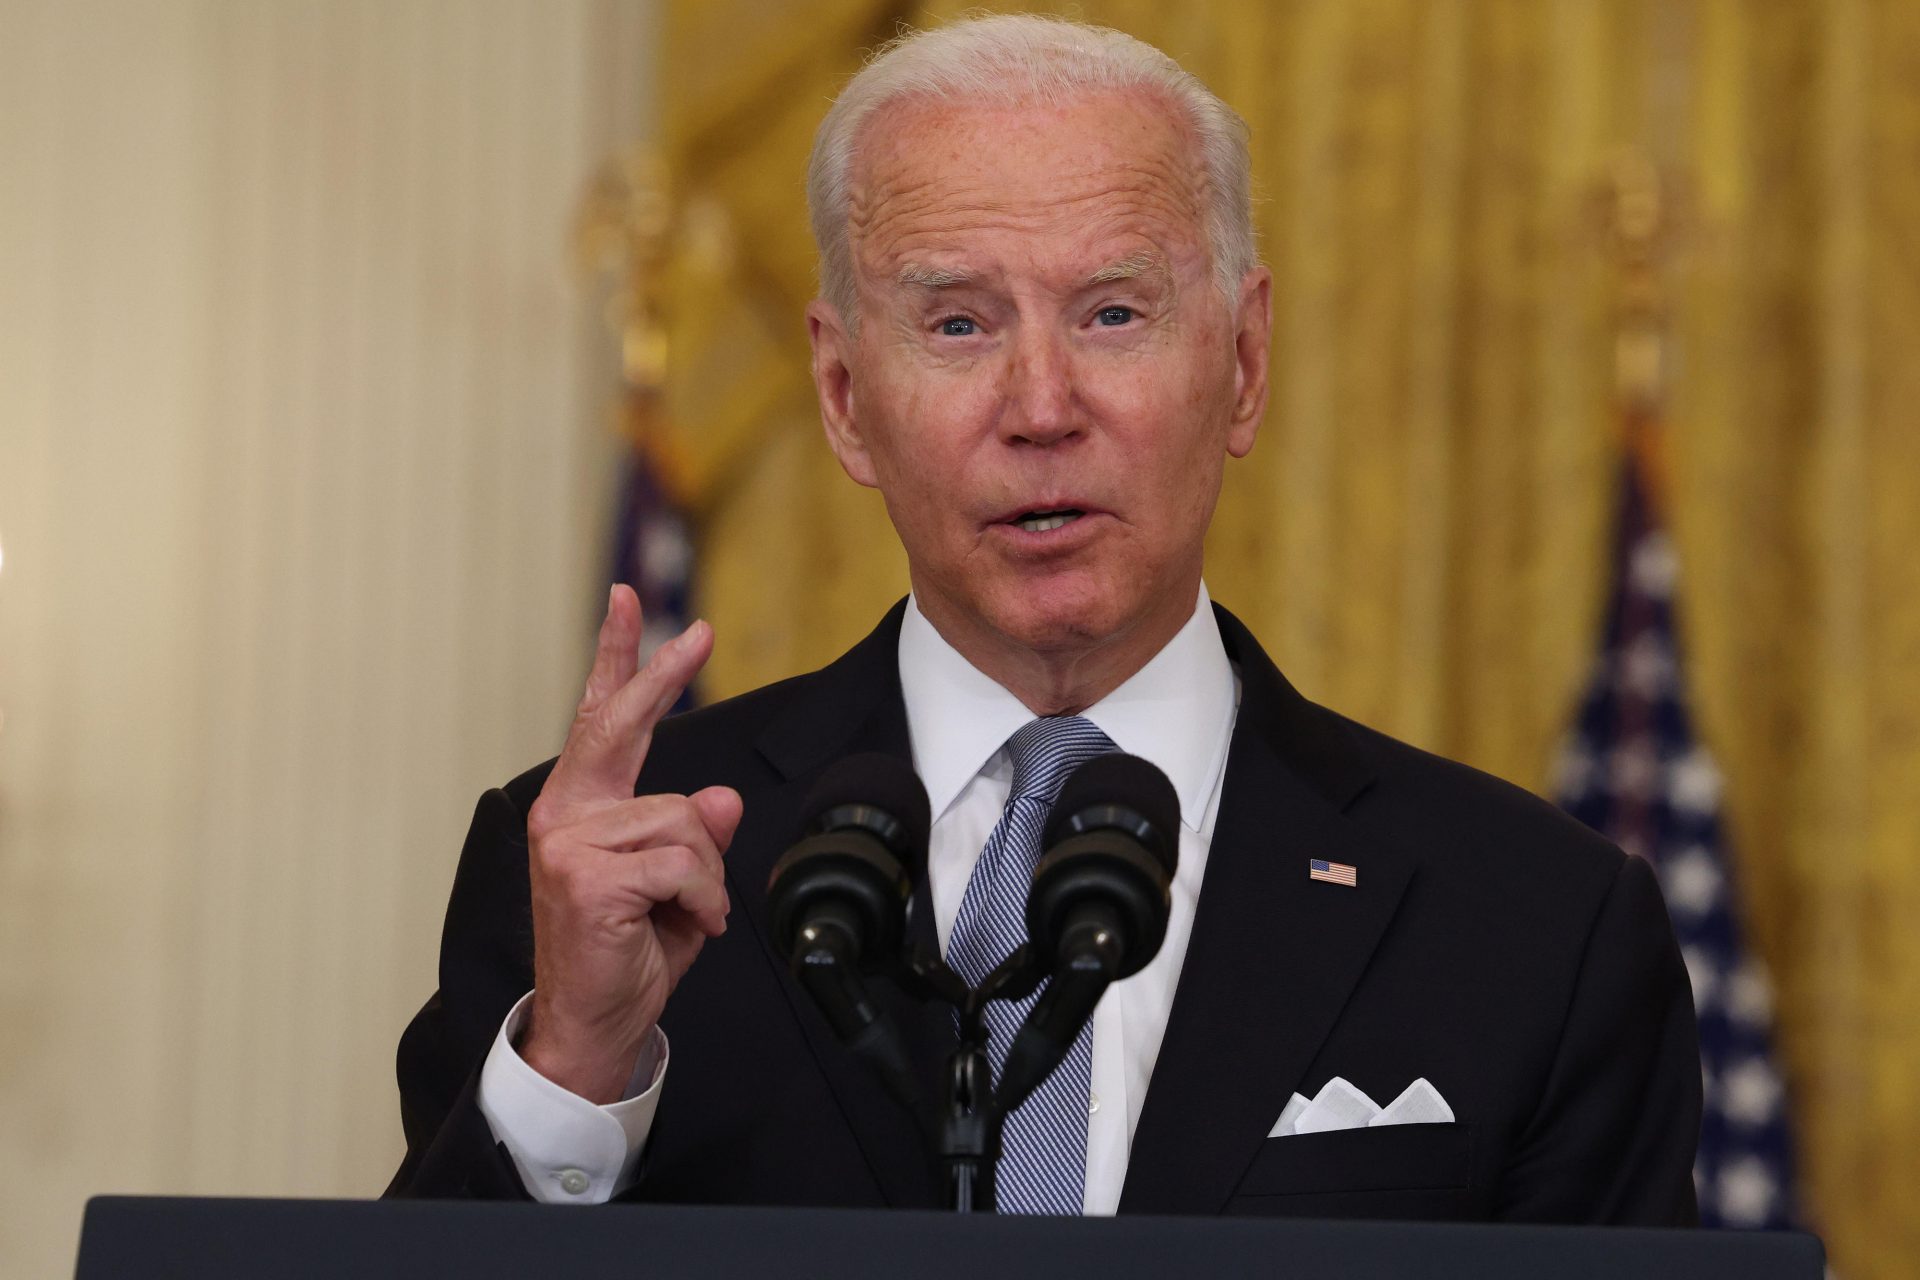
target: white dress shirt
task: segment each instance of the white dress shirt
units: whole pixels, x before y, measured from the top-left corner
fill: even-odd
[[[1109,988],[1094,1012],[1084,1212],[1111,1215],[1121,1196],[1134,1131],[1161,1044],[1189,937],[1219,801],[1237,702],[1237,684],[1203,585],[1192,618],[1140,671],[1083,713],[1123,751],[1150,760],[1167,774],[1180,798],[1181,832],[1168,929],[1157,955],[1140,973]],[[931,799],[929,880],[936,933],[944,953],[972,869],[1007,801],[1013,768],[1004,743],[1034,716],[1016,697],[972,666],[942,638],[910,599],[902,622],[898,658],[914,763]],[[546,1080],[526,1065],[512,1047],[527,1003],[524,997],[507,1017],[483,1067],[478,1103],[497,1140],[506,1146],[531,1196],[549,1203],[602,1203],[631,1182],[664,1084],[668,1054],[664,1035],[655,1030],[621,1102],[599,1107]]]

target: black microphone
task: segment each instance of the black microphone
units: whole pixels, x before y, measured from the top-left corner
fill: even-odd
[[[910,1102],[918,1097],[898,1034],[868,994],[862,976],[887,972],[901,965],[908,905],[917,871],[925,860],[931,815],[925,789],[910,766],[899,757],[872,753],[846,757],[832,765],[815,784],[801,812],[810,816],[800,837],[773,866],[768,885],[772,943],[843,1042],[873,1064],[896,1095]]]
[[[1115,752],[1089,760],[1067,780],[1043,831],[1044,855],[1035,868],[1026,911],[1032,963],[1051,977],[1011,1044],[998,1089],[998,1103],[1005,1113],[1014,1109],[1064,1057],[1110,983],[1134,975],[1152,959],[1164,938],[1170,907],[1170,886],[1177,863],[1180,808],[1177,793],[1163,772],[1144,759]]]

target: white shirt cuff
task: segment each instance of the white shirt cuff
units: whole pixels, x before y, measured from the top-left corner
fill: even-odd
[[[597,1204],[606,1202],[633,1183],[656,1110],[669,1058],[666,1036],[656,1025],[644,1045],[621,1101],[601,1107],[573,1093],[531,1069],[513,1047],[533,996],[529,991],[509,1012],[482,1067],[477,1102],[496,1140],[505,1145],[528,1193],[539,1202],[557,1204]]]

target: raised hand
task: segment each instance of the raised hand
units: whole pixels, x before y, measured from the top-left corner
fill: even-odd
[[[598,1104],[619,1099],[648,1034],[706,939],[724,932],[729,907],[721,860],[742,814],[742,798],[729,787],[712,787],[687,795],[633,795],[654,729],[710,655],[714,636],[706,622],[696,622],[639,668],[640,607],[630,587],[613,587],[591,674],[561,754],[528,816],[535,980],[531,1014],[517,1049],[543,1076]]]

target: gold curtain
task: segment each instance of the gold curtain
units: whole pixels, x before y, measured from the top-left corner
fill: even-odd
[[[1727,774],[1730,827],[1754,940],[1776,974],[1806,1197],[1844,1275],[1895,1277],[1920,1271],[1920,857],[1920,27],[1913,0],[1305,0],[1178,6],[1158,0],[1084,0],[1073,12],[1149,39],[1202,76],[1252,122],[1263,250],[1276,275],[1275,392],[1260,447],[1230,470],[1208,561],[1213,594],[1248,620],[1304,692],[1387,731],[1539,788],[1595,643],[1617,454],[1612,358],[1616,271],[1594,200],[1624,146],[1666,172],[1680,230],[1662,274],[1670,308],[1670,516],[1683,559],[1682,617],[1698,721]],[[706,691],[722,695],[822,663],[864,632],[905,586],[903,562],[876,497],[846,482],[820,440],[799,313],[814,283],[803,206],[804,155],[823,106],[867,49],[907,23],[939,22],[961,5],[672,0],[665,63],[668,165],[703,250],[669,282],[670,429],[702,531],[701,599],[720,636]]]

